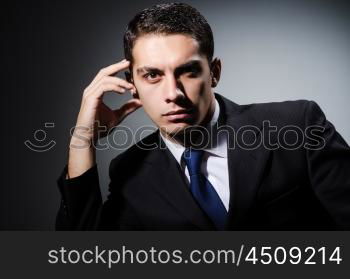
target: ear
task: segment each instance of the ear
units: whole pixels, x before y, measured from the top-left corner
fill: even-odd
[[[132,75],[130,71],[125,71],[125,75],[126,81],[128,81],[130,83],[135,84],[134,83]],[[135,92],[135,90],[131,90],[131,91],[133,98],[138,99],[139,99],[139,96],[137,90]],[[135,89],[136,89],[135,85],[134,85]]]
[[[130,71],[125,71],[124,75],[125,74],[126,81],[130,82],[128,83],[133,83],[133,79],[132,79]]]
[[[220,79],[221,73],[221,60],[217,58],[216,58],[212,60],[210,68],[211,70],[211,87],[216,87]]]

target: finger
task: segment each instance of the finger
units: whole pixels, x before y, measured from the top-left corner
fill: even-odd
[[[121,88],[117,90],[119,93],[123,93],[127,90],[132,90],[134,87],[134,85],[120,78],[108,76],[105,77],[104,77],[92,87],[87,91],[84,93],[86,96],[95,95],[99,95],[100,93],[100,91],[99,91],[104,84],[113,84],[117,87],[115,88]]]
[[[133,97],[137,92],[137,91],[136,87],[132,84],[133,86],[130,90],[130,91],[132,94]]]
[[[130,64],[130,61],[124,59],[124,60],[101,69],[90,84],[91,85],[95,84],[96,82],[102,78],[102,77],[111,75],[116,73],[120,71],[128,68]]]
[[[134,85],[121,78],[110,76],[106,76],[102,78],[101,79],[101,80],[96,83],[95,86],[96,87],[104,83],[114,83],[128,90],[130,90],[134,88]],[[92,91],[93,89],[95,87],[92,87]]]
[[[99,86],[92,92],[88,95],[84,95],[83,100],[86,101],[90,102],[91,101],[95,102],[95,100],[100,99],[102,99],[103,95],[107,92],[115,92],[119,94],[123,94],[126,90],[123,88],[113,83],[104,83]]]

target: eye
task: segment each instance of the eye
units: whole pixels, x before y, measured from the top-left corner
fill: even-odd
[[[185,68],[183,72],[187,77],[191,78],[195,78],[198,77],[201,73],[202,71],[200,67],[196,66],[191,66],[186,69]]]
[[[158,81],[160,77],[159,73],[153,72],[148,72],[150,73],[146,73],[143,77],[148,81],[152,83],[156,82]]]
[[[187,72],[188,76],[192,78],[197,77],[199,76],[200,72],[200,70],[195,68]]]

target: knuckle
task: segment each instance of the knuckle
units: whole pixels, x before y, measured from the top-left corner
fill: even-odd
[[[109,79],[108,76],[104,76],[100,79],[99,83],[102,84],[102,85],[107,83]]]
[[[106,83],[104,84],[102,84],[99,89],[99,92],[105,92],[109,90],[112,90],[113,88],[112,84]]]
[[[109,82],[111,78],[110,76],[103,76],[101,80],[103,81],[101,82]]]
[[[83,99],[86,103],[87,102],[91,99],[91,96],[87,94],[87,95],[84,96]]]
[[[103,74],[101,75],[105,74],[106,70],[106,68],[104,68],[100,69],[101,70],[97,73],[99,74]]]

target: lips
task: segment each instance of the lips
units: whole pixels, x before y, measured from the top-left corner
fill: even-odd
[[[176,121],[188,119],[193,117],[193,109],[182,109],[178,110],[174,110],[169,112],[165,114],[163,114],[164,118],[165,116],[167,120],[173,122],[171,121]]]
[[[165,114],[164,115],[164,116],[173,115],[179,114],[190,113],[191,111],[191,109],[180,109],[178,110],[174,110],[169,112]]]

